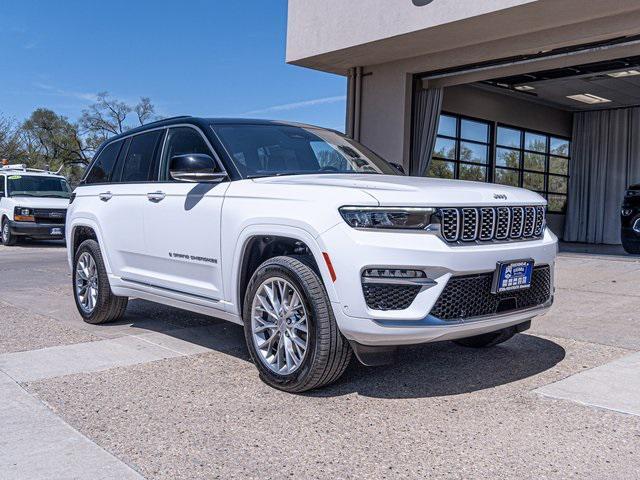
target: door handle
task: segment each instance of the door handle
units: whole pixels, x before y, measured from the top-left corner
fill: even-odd
[[[101,193],[98,194],[99,199],[105,202],[109,201],[112,197],[113,196],[111,192],[109,191]]]
[[[147,197],[149,201],[156,203],[157,203],[161,201],[165,198],[166,194],[164,192],[160,191],[155,191],[157,192],[153,192],[147,193]]]

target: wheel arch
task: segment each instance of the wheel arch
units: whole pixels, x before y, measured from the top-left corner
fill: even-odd
[[[269,225],[249,227],[244,230],[238,240],[234,260],[230,285],[234,288],[230,297],[235,305],[238,314],[242,315],[242,307],[247,285],[255,269],[263,262],[269,258],[281,255],[300,256],[309,258],[311,262],[310,266],[316,271],[324,285],[331,303],[339,300],[327,265],[323,255],[326,250],[311,234],[299,228]]]
[[[82,242],[87,239],[94,239],[99,245],[105,267],[108,274],[112,272],[108,256],[105,248],[101,231],[96,222],[90,219],[79,218],[73,220],[67,227],[67,248],[69,265],[73,269],[73,262],[77,249]]]

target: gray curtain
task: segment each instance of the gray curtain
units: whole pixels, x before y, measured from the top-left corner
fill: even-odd
[[[424,176],[428,169],[432,154],[435,145],[438,123],[442,104],[443,92],[443,88],[435,88],[425,89],[419,88],[414,94],[411,156],[410,175],[417,176]]]
[[[564,241],[613,244],[620,244],[620,208],[626,187],[631,183],[637,183],[640,179],[640,107],[611,110],[574,113],[573,137],[569,187],[569,194],[564,236]]]

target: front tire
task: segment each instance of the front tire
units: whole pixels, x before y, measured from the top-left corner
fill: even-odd
[[[248,285],[244,300],[243,311],[245,338],[250,355],[259,372],[261,379],[270,386],[288,392],[302,392],[332,383],[342,375],[349,363],[352,354],[350,346],[339,330],[328,298],[321,280],[311,267],[299,260],[291,257],[281,256],[266,260],[254,273]]]
[[[1,233],[1,239],[3,244],[7,246],[14,246],[17,242],[17,237],[11,234],[8,218],[4,218],[1,228],[2,228]]]
[[[92,324],[101,324],[116,321],[122,317],[127,307],[128,298],[116,296],[112,293],[99,246],[95,240],[88,239],[81,243],[76,252],[74,260],[73,279],[74,298],[79,312],[85,322]]]

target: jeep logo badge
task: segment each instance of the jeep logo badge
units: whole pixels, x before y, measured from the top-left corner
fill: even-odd
[[[493,194],[493,198],[497,200],[497,199],[506,200],[507,200],[507,195],[505,194],[499,194],[495,193],[497,194]]]

